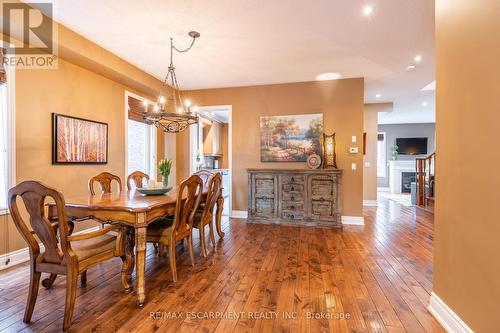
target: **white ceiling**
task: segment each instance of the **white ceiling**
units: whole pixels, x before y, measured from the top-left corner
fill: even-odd
[[[56,0],[56,19],[65,25],[156,77],[163,79],[167,71],[169,56],[169,37],[174,37],[177,47],[185,47],[190,42],[187,31],[199,30],[201,37],[190,52],[175,57],[174,62],[181,89],[195,89],[292,82],[311,81],[318,73],[334,71],[345,77],[365,77],[365,103],[394,102],[394,112],[378,116],[381,123],[434,122],[434,91],[420,91],[434,79],[434,0],[428,0],[220,0],[216,1],[200,0],[156,0],[142,1],[120,0]],[[367,2],[375,6],[374,14],[369,17],[362,16],[362,8]],[[414,71],[405,71],[417,53],[423,59]],[[425,100],[427,107],[421,106]]]

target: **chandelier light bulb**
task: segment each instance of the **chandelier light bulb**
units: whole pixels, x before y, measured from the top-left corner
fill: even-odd
[[[159,111],[159,108],[156,104],[154,107],[154,111],[157,112]]]
[[[187,108],[189,108],[191,105],[191,101],[188,99],[186,99],[184,103]]]

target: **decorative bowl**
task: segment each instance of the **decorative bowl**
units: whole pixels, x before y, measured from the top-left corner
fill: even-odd
[[[162,195],[168,193],[171,189],[172,191],[172,187],[167,187],[169,188],[137,188],[136,190],[140,193],[146,195]]]

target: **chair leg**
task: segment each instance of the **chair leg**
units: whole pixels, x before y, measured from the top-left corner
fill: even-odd
[[[191,263],[191,264],[194,268],[194,253],[193,249],[192,232],[191,235],[187,237],[188,247]]]
[[[32,316],[38,293],[41,274],[40,272],[35,272],[33,269],[33,263],[32,265],[31,272],[31,276],[29,290],[27,303],[26,307],[23,321],[26,323],[30,322]]]
[[[70,328],[74,309],[76,294],[77,285],[78,279],[78,273],[74,270],[70,270],[67,275],[66,284],[66,295],[65,310],[64,315],[63,330],[65,331]]]
[[[82,287],[86,287],[87,281],[87,270],[86,270],[81,273],[81,285]]]
[[[175,243],[175,241],[171,241],[168,246],[168,251],[170,266],[172,272],[173,282],[177,282],[176,260]]]
[[[210,222],[209,225],[209,229],[210,237],[212,244],[213,247],[217,246],[216,245],[214,233],[214,229],[213,222]]]
[[[206,257],[207,255],[206,245],[205,236],[205,231],[204,233],[205,226],[202,225],[204,224],[200,224],[199,233],[201,245],[202,253],[203,257]]]
[[[57,274],[50,274],[49,278],[42,280],[42,285],[46,288],[50,288],[56,280]]]
[[[158,256],[161,257],[163,256],[164,245],[162,243],[158,243]]]

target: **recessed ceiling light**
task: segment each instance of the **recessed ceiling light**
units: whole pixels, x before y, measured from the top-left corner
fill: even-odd
[[[414,57],[414,61],[418,63],[419,62],[422,60],[422,56],[421,55],[417,55]]]
[[[408,71],[414,70],[416,67],[413,63],[412,65],[407,66],[406,69]]]
[[[422,106],[425,107],[429,104],[425,101],[423,103],[422,101]]]
[[[368,5],[363,6],[362,12],[364,16],[371,16],[373,14],[374,10],[374,6],[370,4],[366,4]]]
[[[380,98],[381,96],[381,94],[376,94],[375,96],[376,98]]]
[[[340,78],[341,76],[339,73],[335,72],[325,72],[327,73],[322,73],[317,75],[315,78],[315,79],[319,81],[330,80],[335,80]]]

